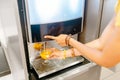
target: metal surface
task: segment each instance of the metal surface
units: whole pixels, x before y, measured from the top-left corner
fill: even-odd
[[[83,34],[81,32],[80,36],[85,39],[81,40],[85,42],[95,39],[96,38],[97,38],[99,30],[99,24],[101,13],[99,13],[101,10],[102,4],[100,3],[103,3],[99,0],[93,0],[91,1],[87,0],[86,7],[85,22],[83,23],[86,23],[82,26],[84,26],[83,31],[84,31]],[[70,61],[70,64],[68,60],[68,64],[67,64],[63,66],[59,66],[59,68],[58,68],[57,64],[55,68],[55,64],[49,65],[47,64],[43,64],[42,65],[41,60],[37,59],[39,60],[34,61],[33,66],[39,77],[39,78],[47,75],[62,69],[67,67],[70,66],[75,63],[76,64],[80,62],[74,61],[75,62]],[[53,43],[53,44],[57,45],[54,43]],[[80,61],[80,60],[81,59],[77,60]],[[57,47],[59,46],[54,46]],[[49,64],[51,64],[50,62]],[[54,65],[54,67],[52,66]]]
[[[98,66],[92,63],[88,63],[80,66],[79,64],[80,67],[77,67],[70,70],[61,74],[54,77],[48,78],[45,80],[100,80],[100,74],[101,70],[100,66]]]
[[[63,59],[56,59],[48,60],[44,60],[39,57],[39,55],[41,51],[36,51],[33,46],[34,46],[34,43],[29,43],[28,45],[30,56],[30,60],[31,64],[35,70],[37,74],[39,77],[40,78],[48,75],[61,70],[69,67],[80,63],[84,61],[84,58],[79,56],[80,57],[76,57],[72,58],[74,57]],[[54,41],[47,41],[46,44],[46,48],[55,48],[59,50],[63,50],[68,48],[66,47],[64,47],[64,48],[60,46]],[[74,37],[75,38],[77,38],[76,34]],[[42,42],[43,44],[45,43],[43,42]]]
[[[114,15],[114,10],[117,0],[104,0],[103,9],[102,17],[101,22],[100,31],[100,35],[101,35],[104,29],[108,24]]]
[[[24,50],[22,44],[23,44],[22,41],[24,40],[20,40],[21,36],[21,32],[18,31],[20,31],[19,27],[20,29],[20,22],[18,10],[17,0],[0,0],[0,14],[1,22],[4,34],[5,39],[3,41],[2,41],[2,45],[5,52],[6,57],[11,71],[12,76],[14,79],[15,80],[29,80],[27,79],[28,75],[27,75],[28,73],[26,67],[26,65],[25,60],[26,60],[24,56],[25,55]],[[4,41],[4,45],[3,43],[3,42]]]
[[[34,27],[31,27],[30,20],[30,14],[29,10],[30,10],[28,6],[28,1],[29,3],[32,1],[26,0],[25,1],[25,7],[26,11],[22,11],[25,12],[26,15],[25,15],[27,22],[27,28],[25,29],[29,29],[25,31],[28,31],[29,39],[29,41],[30,43],[37,42],[45,41],[46,39],[43,38],[44,35],[46,35],[47,28],[47,24],[43,25],[43,28],[41,27],[42,30],[40,32],[40,27],[36,27],[36,29],[34,25]],[[79,24],[80,30],[79,28],[75,28],[75,25],[74,27],[74,31],[70,30],[72,32],[70,33],[76,34],[80,32],[75,33],[77,32],[74,32],[79,30],[81,33],[83,29],[84,13],[84,9],[85,3],[86,0],[81,0],[83,9],[82,12],[82,16],[79,21],[81,23]],[[65,31],[60,32],[64,34],[71,34],[69,33],[68,32],[69,29],[71,29],[66,27],[68,26],[66,26]],[[32,37],[33,33],[36,40],[37,38],[37,41],[34,41],[33,36]],[[57,34],[55,32],[54,30],[54,34]],[[60,24],[63,25],[63,24],[64,23]],[[38,26],[38,24],[35,25]],[[33,30],[34,28],[35,30],[36,31]],[[71,23],[70,21],[69,24]],[[32,40],[33,38],[33,42]],[[65,24],[65,21],[64,22]],[[36,33],[38,34],[35,34]],[[67,29],[67,31],[66,30]]]
[[[10,71],[7,60],[6,61],[6,57],[3,49],[1,45],[0,48],[0,76],[6,74],[4,73],[10,72]]]
[[[84,20],[83,29],[83,31],[84,32],[80,33],[80,40],[79,38],[80,41],[85,43],[95,39],[98,38],[100,23],[101,18],[101,14],[103,3],[102,5],[103,1],[104,0],[86,0],[86,6]]]
[[[7,55],[7,60],[10,62],[8,62],[10,66],[13,77],[17,80],[27,80],[28,74],[26,65],[26,61],[25,54],[28,54],[26,53],[25,52],[23,40],[23,38],[26,38],[21,36],[25,36],[21,34],[23,33],[22,32],[20,26],[23,25],[24,25],[24,23],[20,23],[19,15],[18,10],[17,0],[0,0],[0,13],[1,21],[3,25],[4,30],[6,35],[6,39],[8,39],[4,41],[7,43],[7,47],[5,47],[6,51],[6,53],[10,53],[8,54]],[[83,41],[88,41],[93,39],[96,38],[97,33],[98,29],[97,23],[98,19],[98,17],[100,2],[102,0],[86,0],[88,1],[87,5],[87,9],[86,14],[88,15],[85,15],[86,19],[86,24],[85,37],[88,37]],[[13,41],[14,39],[14,41],[11,42],[11,37]],[[21,10],[21,15],[22,13],[22,8]],[[15,39],[12,38],[17,38],[17,40]],[[23,1],[21,0],[19,0],[19,1]],[[21,26],[24,27],[26,26]],[[18,32],[17,30],[18,28]],[[72,65],[71,63],[70,65]],[[60,67],[59,69],[61,69]],[[77,64],[77,61],[76,62]]]
[[[75,57],[73,58],[59,59],[48,60],[44,60],[40,58],[36,59],[32,62],[33,67],[37,73],[39,77],[40,78],[48,75],[61,70],[69,67],[75,65],[84,61],[84,58],[80,57]]]

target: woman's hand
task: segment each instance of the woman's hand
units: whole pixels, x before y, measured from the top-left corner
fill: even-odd
[[[50,54],[48,59],[64,59],[68,57],[70,57],[81,56],[81,53],[75,49],[73,48],[70,49],[61,51],[60,50],[58,51],[54,51],[54,52]]]
[[[60,35],[56,37],[54,36],[52,36],[46,35],[44,38],[52,39],[56,41],[59,45],[63,46],[67,46],[67,45],[65,40],[68,35],[62,34],[60,34]]]
[[[48,59],[65,59],[65,56],[63,51],[57,51],[53,52],[52,54],[50,54]]]

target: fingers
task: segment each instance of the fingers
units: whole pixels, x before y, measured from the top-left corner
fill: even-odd
[[[50,55],[48,59],[54,59],[58,58],[54,55],[51,55],[51,57]]]
[[[57,38],[55,36],[51,36],[48,35],[44,36],[44,38],[53,39],[55,40]]]
[[[61,58],[62,56],[58,53],[60,52],[54,52],[56,53],[52,53],[51,56],[50,54],[48,59],[63,59]]]
[[[54,56],[51,56],[48,58],[49,60],[54,59],[64,59],[62,57],[53,55]]]

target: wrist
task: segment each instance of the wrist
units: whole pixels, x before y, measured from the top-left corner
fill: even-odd
[[[72,53],[71,49],[70,49],[68,50],[67,51],[67,57],[72,57],[71,53]]]
[[[63,50],[62,54],[63,52],[63,59],[65,59],[67,57],[75,57],[76,56],[74,48],[72,48],[68,50]]]
[[[69,45],[69,41],[71,38],[71,34],[70,34],[66,36],[65,41],[66,45],[69,46],[71,45]]]
[[[76,56],[74,50],[74,48],[72,48],[66,51],[66,57],[75,57]]]
[[[67,57],[71,57],[71,50],[64,50],[63,49],[62,54],[63,59],[65,59]]]

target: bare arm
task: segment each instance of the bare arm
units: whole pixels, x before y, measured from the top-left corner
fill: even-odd
[[[108,38],[111,34],[114,28],[114,18],[113,18],[104,30],[101,36],[99,36],[101,37],[97,39],[87,43],[85,45],[91,48],[97,49],[98,50],[102,50],[104,45],[105,45],[106,42]],[[77,53],[80,51],[76,50],[74,51]],[[78,56],[82,54],[80,53],[76,55],[78,55]]]
[[[115,23],[115,19],[114,17],[105,29],[99,39],[94,40],[94,41],[84,44],[81,43],[77,41],[72,38],[70,38],[69,43],[72,46],[76,49],[76,52],[79,51],[79,53],[86,57],[87,58],[88,58],[98,64],[102,66],[109,67],[111,67],[115,65],[119,62],[120,62],[120,35],[119,37],[120,31],[120,27],[117,27],[113,24]],[[46,36],[46,38],[49,38],[54,39],[60,44],[64,46],[65,44],[65,39],[67,35],[61,35],[57,37],[51,36]]]
[[[109,67],[116,65],[119,61],[120,63],[120,35],[119,37],[120,31],[120,27],[116,27],[114,26],[115,18],[113,18],[111,22],[108,25],[99,39],[93,41],[86,44],[85,45],[78,42],[71,38],[70,41],[70,45],[71,45],[79,51],[80,53],[81,54],[86,57],[90,59],[98,64],[102,66]]]
[[[105,44],[107,40],[111,35],[114,28],[115,17],[113,17],[113,18],[108,25],[107,25],[102,34],[103,35],[99,36],[101,37],[93,41],[86,43],[86,47],[87,46],[98,49],[99,50],[101,50]]]

